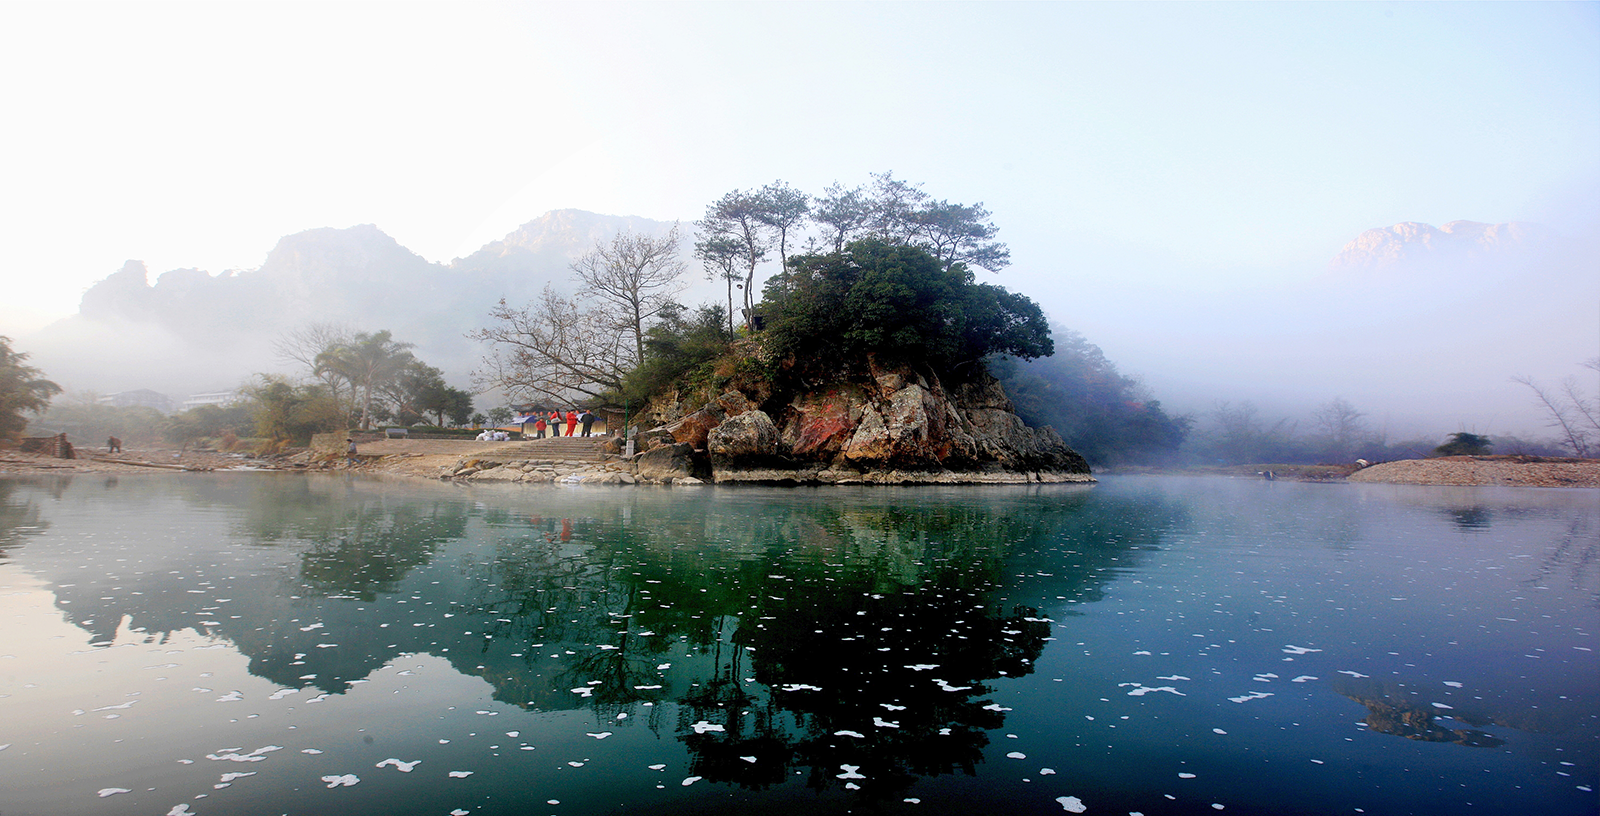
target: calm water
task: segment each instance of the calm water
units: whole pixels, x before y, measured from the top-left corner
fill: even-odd
[[[275,474],[0,480],[0,814],[311,814],[868,813],[1595,814],[1600,748],[1600,491],[1433,488],[1128,477],[1088,486],[818,489],[483,488]]]

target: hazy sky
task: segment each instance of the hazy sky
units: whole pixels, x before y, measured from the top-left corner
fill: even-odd
[[[373,223],[425,258],[448,262],[554,207],[692,221],[720,194],[781,179],[809,192],[887,169],[948,200],[987,204],[1015,261],[998,281],[1037,299],[1057,320],[1093,327],[1094,297],[1113,290],[1220,292],[1318,275],[1342,245],[1365,229],[1403,222],[1538,220],[1568,233],[1594,229],[1600,201],[1600,5],[1593,3],[738,3],[734,4],[76,3],[0,3],[1,239],[6,267],[0,333],[16,335],[74,311],[83,290],[133,257],[152,270],[255,268],[280,236],[308,228]]]

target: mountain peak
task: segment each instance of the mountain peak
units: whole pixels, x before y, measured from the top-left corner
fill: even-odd
[[[1369,229],[1347,243],[1329,265],[1335,268],[1382,268],[1410,261],[1453,260],[1478,257],[1546,243],[1552,234],[1540,225],[1524,222],[1492,224],[1457,219],[1437,228],[1425,223],[1406,221],[1384,228]]]

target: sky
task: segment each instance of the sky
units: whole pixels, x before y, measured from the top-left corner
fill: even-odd
[[[996,281],[1032,297],[1053,317],[1178,388],[1138,338],[1145,333],[1131,305],[1144,298],[1219,298],[1316,279],[1343,245],[1365,230],[1405,221],[1536,221],[1566,235],[1593,234],[1600,223],[1600,3],[286,3],[0,3],[0,209],[0,245],[6,255],[0,333],[17,337],[73,312],[85,288],[136,258],[151,268],[253,269],[281,236],[307,229],[372,223],[430,261],[463,256],[553,208],[691,222],[724,193],[781,179],[807,192],[889,170],[940,198],[988,206],[1014,261]]]

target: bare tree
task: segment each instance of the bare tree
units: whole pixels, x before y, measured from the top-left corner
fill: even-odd
[[[354,329],[344,324],[331,322],[313,322],[285,333],[273,343],[274,352],[280,362],[300,365],[312,376],[327,386],[333,401],[349,414],[355,409],[355,389],[352,382],[344,377],[339,367],[324,364],[330,351],[350,345],[356,336]]]
[[[1323,453],[1332,459],[1347,459],[1353,457],[1357,446],[1373,440],[1373,433],[1364,420],[1365,414],[1341,397],[1335,398],[1317,407],[1313,412],[1313,418],[1323,440]]]
[[[512,307],[503,300],[490,312],[491,326],[469,333],[467,337],[489,344],[490,350],[479,370],[474,373],[475,384],[482,388],[498,388],[514,399],[539,398],[565,404],[582,397],[597,398],[621,390],[625,375],[641,361],[633,338],[615,330],[615,316],[600,309],[586,309],[548,286],[537,300],[523,308]]]
[[[686,265],[677,257],[679,236],[678,228],[675,224],[666,236],[653,237],[623,231],[618,233],[607,246],[601,242],[571,265],[579,282],[602,303],[600,321],[610,316],[611,331],[626,332],[634,341],[634,361],[643,360],[645,323],[661,312],[684,287],[679,281]]]
[[[1559,391],[1551,392],[1527,375],[1513,377],[1513,381],[1525,385],[1534,393],[1537,402],[1546,414],[1547,425],[1560,431],[1563,443],[1575,456],[1587,458],[1600,453],[1600,394],[1592,398],[1584,391],[1575,377],[1565,378]],[[1600,357],[1584,362],[1583,366],[1600,372]]]

